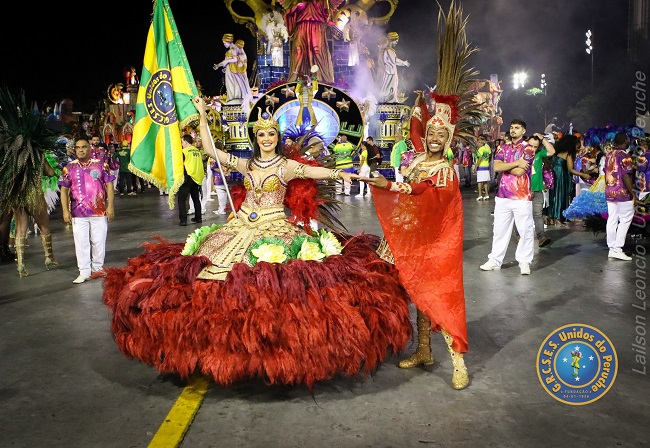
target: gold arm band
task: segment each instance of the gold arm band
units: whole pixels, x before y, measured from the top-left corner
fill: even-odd
[[[333,169],[330,171],[329,178],[335,180],[341,179],[340,178],[340,172],[343,170],[339,169]]]
[[[228,159],[223,165],[229,169],[232,170],[236,170],[238,165],[239,158],[238,157],[233,155],[234,154],[229,154],[229,158]]]
[[[295,167],[294,172],[295,179],[296,178],[301,179],[305,179],[305,168],[306,168],[305,164],[299,164]]]

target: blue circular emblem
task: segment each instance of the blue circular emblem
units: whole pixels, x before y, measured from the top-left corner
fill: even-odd
[[[618,366],[617,356],[614,346],[606,335],[594,327],[588,325],[574,323],[557,329],[548,335],[540,347],[537,357],[537,372],[539,380],[546,391],[557,400],[567,404],[576,405],[582,405],[594,402],[603,396],[612,386],[616,377]]]
[[[97,169],[92,169],[90,172],[90,176],[94,179],[96,180],[99,179],[100,175],[100,171]]]
[[[146,87],[145,107],[149,116],[153,122],[163,126],[167,126],[177,123],[178,118],[176,112],[173,89],[171,81],[171,72],[168,70],[159,70],[152,75]]]

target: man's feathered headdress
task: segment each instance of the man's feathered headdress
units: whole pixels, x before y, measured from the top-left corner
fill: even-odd
[[[421,137],[425,137],[427,130],[430,126],[443,127],[448,130],[450,136],[445,149],[449,149],[453,138],[458,138],[473,145],[475,130],[481,124],[481,119],[485,114],[474,100],[471,85],[478,73],[474,68],[468,68],[467,63],[470,56],[479,50],[468,42],[465,31],[467,19],[463,17],[463,11],[456,1],[452,0],[447,14],[440,8],[438,19],[438,63],[437,84],[435,90],[430,90],[429,95],[435,104],[434,114],[430,118],[426,107],[422,106],[419,117],[425,124]],[[423,141],[422,151],[425,146]]]

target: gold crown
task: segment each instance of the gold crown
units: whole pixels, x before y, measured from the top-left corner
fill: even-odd
[[[223,35],[222,40],[224,42],[233,42],[234,38],[233,34],[227,33]]]
[[[260,130],[264,130],[275,129],[280,134],[280,127],[278,122],[273,119],[273,116],[268,106],[264,114],[259,106],[258,108],[259,112],[258,116],[258,120],[254,123],[253,128],[253,134],[255,135]],[[269,118],[264,118],[266,114]]]
[[[387,35],[388,40],[393,41],[400,39],[398,33],[394,32],[389,32]]]
[[[235,45],[239,47],[239,48],[243,48],[245,44],[245,42],[243,40],[239,39],[236,42],[235,40]]]

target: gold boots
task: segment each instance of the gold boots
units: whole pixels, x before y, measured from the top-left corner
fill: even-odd
[[[24,252],[27,245],[27,237],[20,237],[16,236],[15,241],[15,246],[17,262],[17,269],[20,277],[25,277],[29,275],[29,274],[25,267],[24,262]]]
[[[434,363],[434,359],[432,355],[430,341],[431,323],[424,313],[417,309],[417,322],[418,342],[418,346],[415,353],[410,357],[398,363],[399,368],[412,368],[421,365],[431,365]]]
[[[459,390],[466,388],[469,384],[469,378],[467,369],[465,365],[462,353],[454,351],[452,347],[453,339],[451,335],[442,329],[443,335],[448,346],[448,350],[451,356],[454,370],[451,383],[453,388]]]
[[[41,233],[41,240],[45,254],[45,267],[49,270],[59,265],[58,261],[54,259],[52,243],[52,238],[51,233],[46,235]]]

